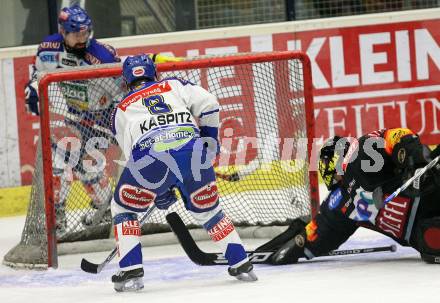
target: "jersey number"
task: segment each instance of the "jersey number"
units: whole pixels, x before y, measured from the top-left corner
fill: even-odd
[[[162,95],[154,95],[143,99],[143,105],[147,107],[149,110],[151,114],[155,115],[168,113],[172,112],[172,109],[170,105],[166,104]]]

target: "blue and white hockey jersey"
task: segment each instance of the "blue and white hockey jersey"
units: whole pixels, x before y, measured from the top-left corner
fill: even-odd
[[[146,83],[128,94],[115,110],[112,119],[112,130],[127,159],[132,153],[134,157],[149,153],[152,148],[156,152],[172,150],[188,149],[192,148],[195,140],[200,137],[210,137],[217,141],[219,121],[219,105],[216,97],[203,88],[186,81],[175,78],[169,78],[161,81]]]
[[[103,78],[99,79],[61,82],[56,90],[50,89],[50,100],[58,103],[51,107],[51,111],[66,116],[66,119],[82,121],[87,120],[106,126],[104,121],[108,121],[115,102],[122,100],[123,92],[121,86],[121,81],[113,78]],[[113,47],[99,42],[96,39],[90,38],[83,57],[66,51],[62,35],[58,33],[46,37],[39,46],[35,60],[31,82],[30,84],[37,90],[37,76],[38,72],[47,71],[52,71],[59,68],[68,68],[91,65],[120,62],[120,58],[117,55]],[[59,103],[60,96],[62,96],[65,102]]]

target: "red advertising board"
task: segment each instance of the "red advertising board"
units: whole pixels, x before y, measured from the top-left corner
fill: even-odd
[[[440,142],[439,116],[440,106],[440,84],[437,83],[440,78],[440,20],[431,20],[316,30],[291,33],[272,33],[272,46],[274,51],[301,49],[307,52],[311,60],[314,90],[316,126],[316,137],[326,138],[335,134],[343,135],[358,136],[383,127],[409,127],[420,134],[424,143],[435,144]],[[28,67],[32,58],[18,58],[14,62],[15,66],[18,124],[20,140],[20,155],[23,184],[28,184],[32,181],[30,171],[22,168],[34,166],[35,136],[39,133],[34,124],[39,120],[24,113],[24,97],[23,88],[28,79]],[[247,52],[252,51],[250,36],[231,38],[118,49],[121,56],[146,52],[171,52],[176,56],[199,55],[232,52]],[[243,129],[247,136],[251,136],[252,129]],[[224,102],[240,102],[232,99]]]

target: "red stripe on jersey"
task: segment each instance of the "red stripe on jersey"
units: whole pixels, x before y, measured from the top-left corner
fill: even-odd
[[[172,89],[168,82],[169,81],[163,81],[150,86],[135,93],[127,97],[121,102],[119,103],[118,108],[125,112],[128,106],[149,96],[162,94],[171,91]]]

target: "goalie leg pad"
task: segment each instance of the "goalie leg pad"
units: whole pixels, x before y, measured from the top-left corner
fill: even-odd
[[[78,172],[76,173],[78,177],[81,181],[88,195],[92,199],[91,206],[97,209],[108,206],[110,200],[112,196],[112,190],[107,173],[105,171],[100,173],[93,173],[89,172],[83,173]]]
[[[142,268],[142,252],[139,238],[141,233],[139,222],[137,218],[137,214],[125,212],[118,214],[114,217],[114,231],[116,242],[117,242],[118,252],[119,267],[125,271]]]
[[[427,262],[432,263],[440,263],[440,262],[432,262],[432,260],[440,260],[440,217],[434,217],[432,218],[422,219],[417,225],[416,237],[417,241],[417,248],[421,254],[423,259]]]

